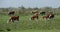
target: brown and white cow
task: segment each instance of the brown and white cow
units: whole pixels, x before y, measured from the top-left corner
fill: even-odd
[[[35,13],[31,18],[31,20],[38,19],[38,13]]]
[[[41,17],[44,19],[49,19],[47,18],[52,19],[54,18],[54,14],[48,14],[48,15]]]
[[[6,23],[10,22],[14,22],[15,20],[19,21],[19,16],[11,16],[8,22]]]

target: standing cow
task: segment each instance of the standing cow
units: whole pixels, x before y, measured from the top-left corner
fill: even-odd
[[[38,13],[35,13],[31,18],[31,20],[38,19]]]
[[[7,23],[10,22],[14,22],[15,20],[19,21],[19,16],[11,16],[8,21]]]
[[[49,19],[53,19],[54,18],[54,14],[49,14]]]

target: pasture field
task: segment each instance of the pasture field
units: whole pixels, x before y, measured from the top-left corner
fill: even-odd
[[[30,29],[32,30],[27,30],[17,31],[19,30],[15,31],[9,31],[12,32],[60,32],[60,30],[42,30]]]
[[[60,32],[60,15],[55,15],[55,18],[53,19],[47,20],[43,20],[41,15],[40,15],[38,20],[30,20],[30,17],[33,15],[20,15],[19,18],[20,18],[18,23],[16,20],[14,23],[7,23],[7,21],[9,18],[9,16],[7,15],[0,14],[0,31],[2,32],[9,32],[7,31],[8,29],[12,31],[8,31],[11,32]]]

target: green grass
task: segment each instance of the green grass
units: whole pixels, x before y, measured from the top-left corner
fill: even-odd
[[[18,31],[20,30],[10,31],[11,32],[60,32],[60,30],[39,30],[31,29],[29,30],[24,30]]]
[[[7,29],[11,29],[12,31],[10,32],[26,32],[24,31],[29,32],[37,32],[35,31],[40,32],[53,32],[58,31],[59,32],[60,28],[60,15],[55,15],[54,21],[53,19],[49,20],[42,20],[42,16],[40,15],[38,20],[29,20],[29,18],[33,15],[21,15],[19,16],[20,18],[19,22],[15,22],[10,24],[9,22],[8,24],[6,23],[9,17],[8,15],[0,15],[0,30],[8,31],[7,30]],[[58,29],[58,30],[57,31],[57,29]]]

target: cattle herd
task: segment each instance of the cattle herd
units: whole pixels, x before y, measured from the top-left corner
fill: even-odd
[[[15,20],[19,21],[19,16],[16,16],[14,11],[9,12],[8,14],[10,17],[8,22],[14,22]],[[54,18],[54,14],[53,13],[49,13],[46,15],[45,16],[46,11],[45,13],[44,11],[39,13],[42,15],[45,15],[43,16],[42,17],[42,19],[53,19]],[[39,19],[39,14],[37,10],[36,10],[31,13],[33,13],[33,17],[32,15],[31,20]]]

